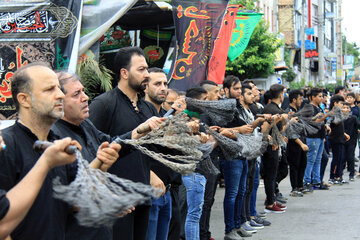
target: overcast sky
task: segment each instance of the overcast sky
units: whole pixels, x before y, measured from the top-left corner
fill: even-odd
[[[342,0],[342,16],[343,14],[342,28],[347,38],[348,43],[349,42],[356,42],[357,46],[360,46],[360,29],[359,24],[360,26],[360,1],[358,0]]]

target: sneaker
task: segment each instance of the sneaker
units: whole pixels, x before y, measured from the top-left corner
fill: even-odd
[[[241,226],[241,227],[236,229],[238,235],[240,235],[242,237],[251,237],[252,235],[252,233],[248,232]]]
[[[333,184],[336,185],[342,185],[341,181],[339,180],[334,180]]]
[[[349,181],[350,181],[354,182],[355,180],[353,176],[351,176],[350,178],[349,176]]]
[[[276,197],[282,200],[288,201],[287,200],[289,199],[287,198],[286,197],[282,195],[283,194],[279,192],[279,193],[276,194]]]
[[[280,208],[275,204],[274,203],[272,207],[270,207],[266,206],[264,211],[268,213],[283,213],[286,211]]]
[[[301,192],[297,190],[293,190],[292,192],[291,190],[290,196],[295,197],[303,197],[304,194]]]
[[[277,197],[275,197],[275,199],[278,203],[279,202],[283,204],[286,204],[287,202],[288,201]]]
[[[334,183],[334,179],[329,179],[328,182],[328,184],[333,185]]]
[[[255,216],[252,220],[256,222],[257,223],[261,224],[265,226],[270,226],[271,224],[271,222],[265,219],[261,218],[257,216]]]
[[[349,184],[349,182],[344,179],[340,181],[342,182],[340,183],[345,184]]]
[[[266,213],[264,212],[258,212],[256,215],[256,217],[264,219],[266,218]]]
[[[240,226],[247,232],[252,233],[256,233],[257,231],[256,229],[252,227],[246,222],[245,222]]]
[[[309,193],[313,192],[313,189],[312,184],[308,183],[306,183],[303,188],[303,193]]]
[[[249,222],[250,226],[253,228],[258,230],[259,229],[263,229],[264,227],[264,225],[262,224],[260,224],[251,219]]]
[[[226,234],[225,233],[224,240],[243,240],[237,233],[235,229],[232,230],[232,231]]]
[[[283,210],[287,209],[287,206],[285,205],[280,204],[282,203],[276,202],[275,203],[279,208]]]

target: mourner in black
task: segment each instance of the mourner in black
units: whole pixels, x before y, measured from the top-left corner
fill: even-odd
[[[127,47],[119,50],[115,58],[115,73],[118,80],[118,85],[113,89],[99,96],[93,100],[90,106],[90,119],[99,130],[113,137],[133,131],[138,126],[147,120],[151,129],[162,120],[152,116],[158,116],[158,113],[153,105],[140,98],[138,94],[144,90],[149,77],[148,68],[143,51],[137,47]],[[120,177],[147,184],[152,183],[153,186],[159,187],[165,190],[164,184],[160,181],[156,175],[152,173],[152,182],[150,182],[150,158],[145,156],[138,151],[135,151],[125,157],[118,160],[113,165],[108,171]],[[150,203],[136,207],[135,211],[120,219],[116,223],[113,228],[113,239],[132,239],[141,240],[146,238],[150,205]]]
[[[63,116],[63,101],[64,95],[60,89],[56,74],[44,64],[38,63],[33,63],[21,68],[15,72],[12,82],[12,93],[15,105],[18,111],[18,119],[14,125],[3,130],[2,133],[7,149],[0,152],[0,188],[10,193],[17,184],[21,184],[29,176],[31,169],[42,162],[39,160],[40,154],[33,150],[33,145],[36,140],[43,140],[52,141],[58,138],[50,131],[50,125]],[[25,208],[22,218],[29,209],[29,212],[23,220],[16,220],[20,223],[11,234],[11,239],[56,239],[62,240],[65,236],[65,228],[67,216],[71,208],[63,202],[52,197],[52,181],[57,176],[63,184],[69,183],[72,177],[67,166],[58,166],[75,161],[75,157],[58,151],[50,160],[52,164],[49,163],[45,169],[45,173],[49,171],[47,175],[42,171],[31,184],[31,188],[37,185],[39,188],[35,192],[39,191],[37,196],[31,207]],[[24,196],[24,203],[29,192],[21,191]],[[67,146],[71,139],[67,139]],[[61,149],[64,151],[66,145]],[[43,185],[38,183],[43,181]],[[60,161],[61,157],[65,160]],[[10,211],[12,206],[10,203]]]
[[[98,130],[96,128],[88,118],[89,114],[88,103],[88,96],[84,93],[84,88],[79,79],[76,75],[60,72],[58,75],[61,88],[65,94],[64,103],[64,114],[63,118],[59,120],[52,126],[52,130],[60,137],[70,137],[80,143],[82,147],[81,151],[83,158],[90,162],[97,157],[102,163],[100,167],[101,170],[106,171],[118,158],[118,152],[121,148],[119,144],[112,143],[110,147],[107,147],[112,140],[110,136],[105,134]],[[66,239],[86,239],[107,240],[112,239],[112,229],[107,227],[95,228],[83,227],[78,224],[74,216],[70,214],[66,228]],[[76,162],[75,165],[74,169],[76,169]]]

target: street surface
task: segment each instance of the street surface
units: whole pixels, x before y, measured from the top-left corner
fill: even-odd
[[[291,190],[289,176],[280,183],[280,190],[284,196],[288,197],[288,200],[286,212],[281,214],[267,213],[267,219],[273,224],[260,230],[251,237],[244,239],[249,240],[351,240],[360,239],[360,179],[355,177],[355,182],[351,182],[342,186],[334,185],[328,190],[316,190],[312,193],[307,194],[302,197],[290,197],[289,194]],[[224,229],[223,206],[224,188],[217,188],[216,199],[212,211],[210,229],[212,236],[215,240],[221,240],[224,236]],[[265,198],[264,187],[261,183],[258,190],[257,203],[257,211],[263,211],[264,207],[263,203]],[[329,169],[331,158],[327,167],[327,172],[324,178],[327,181],[329,177]],[[344,178],[348,181],[348,172],[344,170]]]

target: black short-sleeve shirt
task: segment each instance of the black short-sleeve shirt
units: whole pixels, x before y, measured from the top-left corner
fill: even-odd
[[[25,218],[10,235],[13,240],[19,239],[28,240],[38,239],[36,240],[46,240],[50,239],[59,240],[63,240],[65,236],[65,230],[66,220],[71,208],[65,203],[52,197],[52,180],[58,176],[63,184],[68,184],[70,177],[66,166],[54,167],[49,171],[45,179],[37,197]],[[29,129],[17,121],[14,125],[2,130],[2,135],[7,146],[4,150],[0,152],[0,189],[8,191],[16,185],[32,168],[41,155],[33,150],[33,145],[37,138]],[[57,137],[50,131],[48,138],[49,142],[55,140]]]
[[[140,124],[144,122],[149,118],[153,116],[159,116],[157,111],[154,106],[139,97],[137,104],[139,111],[135,110],[129,98],[117,87],[103,94],[94,99],[90,105],[90,116],[89,118],[96,127],[96,128],[112,137],[121,135],[129,132],[136,128]],[[150,182],[150,162],[148,157],[144,155],[139,151],[134,151],[125,157],[118,159],[109,170],[109,172],[115,174],[120,177],[147,184]]]
[[[9,209],[10,204],[9,201],[6,196],[6,191],[0,189],[0,220],[4,218],[7,213]]]

